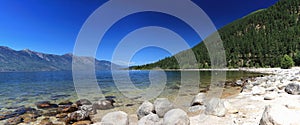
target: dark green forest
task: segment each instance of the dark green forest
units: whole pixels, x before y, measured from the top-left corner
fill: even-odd
[[[300,65],[300,51],[300,23],[299,19],[300,15],[300,0],[281,0],[274,5],[266,9],[256,11],[223,27],[218,31],[222,39],[226,54],[227,67],[231,68],[244,67],[280,67],[281,59],[285,55],[292,57],[296,65]],[[207,49],[204,43],[202,42],[191,49],[195,54],[197,59],[197,64],[189,64],[179,68],[189,68],[195,66],[202,68],[210,68],[210,60]],[[140,66],[134,66],[130,69],[150,69],[158,67],[165,69],[178,69],[179,67],[176,58],[172,56],[151,64],[148,64]],[[176,55],[184,58],[186,51],[184,51],[177,54]]]

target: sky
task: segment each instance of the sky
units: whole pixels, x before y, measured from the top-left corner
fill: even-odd
[[[95,10],[103,5],[108,1],[104,0],[23,0],[0,0],[0,46],[7,46],[13,49],[18,50],[28,49],[39,52],[62,55],[68,53],[72,53],[76,40],[77,36],[86,20]],[[183,39],[187,42],[191,48],[201,42],[201,39],[190,26],[183,21],[170,15],[156,12],[142,12],[127,16],[115,23],[106,33],[98,47],[96,58],[100,60],[106,60],[110,61],[113,53],[116,47],[125,36],[138,29],[149,26],[155,26],[167,28],[181,35]],[[192,0],[207,14],[218,29],[237,19],[241,18],[254,11],[268,7],[276,3],[279,0]],[[136,52],[131,60],[130,65],[139,65],[157,61],[171,55],[171,53],[157,47],[148,47]],[[161,41],[164,42],[169,42],[166,44],[174,44],[175,42],[169,41],[161,36],[156,37],[162,37]],[[149,36],[139,35],[141,36],[135,40],[142,40],[148,38]]]

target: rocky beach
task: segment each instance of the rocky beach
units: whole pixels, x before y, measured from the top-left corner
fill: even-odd
[[[194,95],[194,98],[186,109],[182,109],[178,107],[169,98],[158,98],[154,100],[145,101],[141,101],[137,103],[128,103],[124,104],[113,96],[108,96],[104,99],[94,102],[84,99],[72,102],[67,100],[56,104],[48,101],[44,101],[36,102],[34,107],[18,107],[13,111],[6,112],[0,115],[0,124],[9,125],[16,125],[14,124],[26,125],[30,124],[37,125],[91,125],[89,124],[100,125],[108,124],[117,125],[205,125],[300,125],[300,95],[300,68],[296,67],[290,69],[271,68],[251,69],[237,69],[243,71],[267,74],[260,77],[245,78],[232,82],[226,83],[225,87],[235,88],[241,93],[230,94],[230,96],[223,96],[221,99],[217,98],[207,98],[205,92]]]

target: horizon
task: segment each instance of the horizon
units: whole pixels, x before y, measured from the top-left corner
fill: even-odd
[[[87,2],[79,0],[74,2],[68,1],[42,1],[37,2],[33,0],[28,2],[16,1],[3,2],[0,6],[0,11],[6,13],[0,13],[1,21],[0,26],[3,27],[0,31],[0,46],[6,46],[15,50],[23,50],[28,49],[37,52],[58,55],[73,53],[74,44],[81,27],[85,21],[94,11],[96,9],[105,3],[105,1],[98,1],[94,0]],[[95,59],[102,60],[111,61],[111,55],[120,38],[127,34],[129,30],[133,30],[140,27],[153,25],[166,27],[180,31],[187,38],[187,42],[191,48],[192,47],[200,43],[202,39],[195,35],[192,30],[179,20],[165,15],[161,13],[148,12],[146,13],[131,15],[122,19],[114,25],[102,40],[100,44]],[[216,26],[217,30],[234,21],[254,12],[261,9],[267,8],[277,2],[278,0],[265,1],[257,0],[241,4],[244,1],[233,0],[225,2],[221,0],[217,6],[215,1],[192,1],[204,10]],[[151,47],[139,51],[132,59],[129,66],[140,65],[155,62],[164,58],[172,55],[164,50],[155,47]],[[164,20],[171,20],[172,24],[169,24]],[[171,25],[176,23],[176,27]],[[123,27],[120,31],[119,27]],[[178,50],[179,52],[184,50]]]

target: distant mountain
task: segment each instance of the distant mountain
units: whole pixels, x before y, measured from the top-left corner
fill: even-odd
[[[59,55],[48,54],[32,51],[28,49],[17,51],[7,47],[1,46],[0,47],[0,72],[14,72],[14,71],[18,72],[27,71],[62,71],[71,70],[72,68],[72,59],[73,55],[71,54]],[[95,64],[96,70],[111,70],[111,65],[115,68],[119,68],[121,67],[108,61],[99,60],[95,59]],[[91,63],[94,59],[95,58],[87,57],[82,57],[74,56],[78,62],[80,60],[80,64],[84,65],[85,64],[91,64]]]
[[[295,59],[296,54],[300,54],[300,0],[279,0],[276,4],[266,9],[256,11],[242,18],[237,20],[222,28],[218,31],[223,41],[226,54],[227,66],[230,67],[280,67],[280,60],[286,53]],[[151,69],[157,67],[167,69],[188,68],[192,66],[202,68],[210,68],[210,58],[206,47],[203,42],[202,42],[191,49],[195,54],[198,63],[186,65],[185,67],[179,67],[177,62],[174,56],[166,58],[154,63],[145,65],[130,67],[133,69]],[[179,57],[186,58],[185,55],[186,51],[176,54]]]

